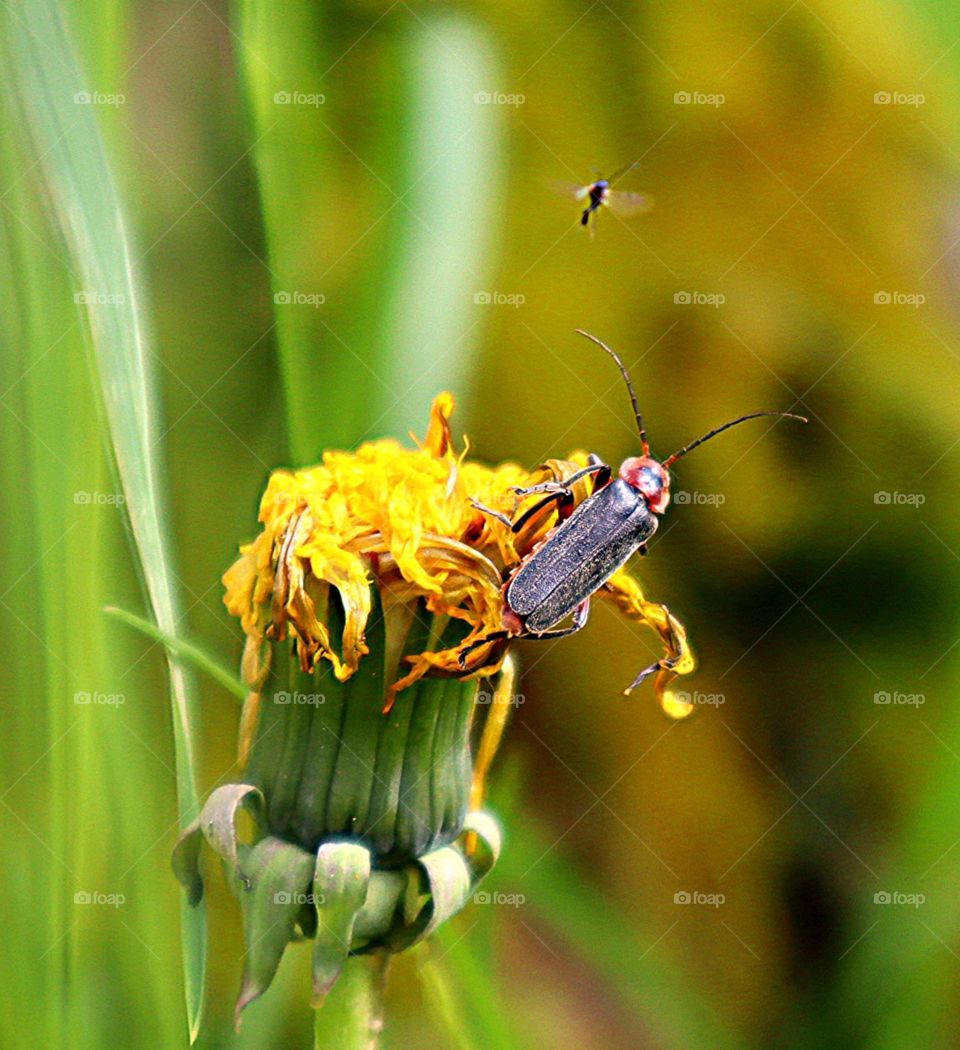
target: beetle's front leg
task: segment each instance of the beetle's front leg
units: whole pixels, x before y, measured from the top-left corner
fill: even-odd
[[[536,503],[512,522],[505,514],[487,507],[474,499],[470,499],[470,504],[482,513],[493,518],[509,529],[514,534],[519,533],[529,521],[552,503],[556,503],[562,518],[565,509],[573,502],[573,495],[569,490],[560,487],[556,491],[552,491],[541,500]]]
[[[487,507],[476,500],[471,498],[469,501],[471,506],[485,515],[493,518],[505,526],[509,529],[513,529],[513,523],[507,516],[500,512]]]
[[[569,512],[574,500],[573,494],[570,490],[560,486],[555,490],[550,491],[543,499],[538,501],[521,514],[511,525],[512,533],[519,533],[529,521],[535,517],[552,503],[556,503],[556,507],[559,517],[562,519],[569,515]]]
[[[589,466],[594,475],[594,491],[604,486],[610,482],[613,474],[612,468],[607,464],[597,455],[590,453],[588,457]]]
[[[558,481],[546,481],[533,486],[525,487],[512,486],[512,490],[519,497],[523,497],[543,493],[559,493],[570,489],[575,483],[583,478],[591,475],[595,476],[595,488],[601,487],[609,481],[612,474],[611,468],[597,456],[591,453],[589,465]]]
[[[529,487],[511,486],[511,490],[520,498],[543,493],[555,494],[567,491],[568,486],[565,482],[550,480]]]

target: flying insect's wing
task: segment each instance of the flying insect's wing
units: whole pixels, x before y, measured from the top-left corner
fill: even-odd
[[[611,190],[607,195],[605,202],[615,213],[625,218],[632,217],[649,212],[652,207],[652,201],[650,197],[643,194],[625,191]]]
[[[589,195],[590,185],[585,186],[561,180],[551,180],[549,184],[555,193],[573,200],[581,201],[586,199]]]
[[[603,584],[655,530],[657,521],[638,492],[618,478],[586,499],[514,576],[507,590],[507,599],[513,611],[525,620],[529,629],[536,632],[545,630],[559,622]]]

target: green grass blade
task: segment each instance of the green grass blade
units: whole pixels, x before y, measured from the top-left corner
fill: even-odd
[[[304,0],[287,4],[281,20],[267,0],[236,0],[237,56],[251,114],[253,151],[263,210],[292,458],[299,463],[313,461],[325,447],[353,447],[370,427],[377,435],[423,429],[432,396],[445,386],[465,389],[482,313],[473,297],[490,287],[489,272],[502,175],[500,132],[507,118],[500,107],[476,104],[476,91],[498,79],[487,35],[474,21],[449,12],[383,21],[381,44],[393,58],[380,92],[392,102],[372,120],[363,147],[353,147],[353,94],[342,90],[363,50],[347,48],[336,61],[337,26],[324,24],[323,9]],[[350,187],[361,181],[371,205],[367,211],[352,212]],[[297,296],[324,296],[318,307],[296,303]],[[315,105],[295,100],[322,97]]]
[[[320,8],[309,0],[294,0],[284,5],[283,17],[277,17],[276,6],[264,0],[241,0],[236,4],[237,56],[252,123],[250,135],[261,195],[284,390],[290,448],[294,460],[301,463],[316,459],[320,451],[319,434],[327,422],[331,400],[343,411],[351,399],[348,386],[339,387],[335,401],[332,396],[338,379],[326,368],[321,348],[328,339],[321,311],[296,302],[277,302],[286,296],[327,295],[323,277],[327,268],[320,236],[326,205],[318,192],[330,137],[324,126],[323,105],[296,104],[297,96],[322,95],[323,51],[321,44]],[[286,103],[276,101],[285,96],[292,100]]]
[[[87,316],[93,336],[94,357],[115,459],[152,613],[162,631],[175,637],[179,617],[165,523],[166,508],[158,454],[155,406],[148,333],[123,210],[106,157],[93,106],[74,104],[76,95],[90,89],[79,72],[61,12],[55,0],[18,0],[10,5],[10,41],[21,98],[28,100],[29,127],[80,287],[87,297]],[[182,666],[172,656],[169,661],[180,822],[186,825],[198,811],[194,762],[196,709]],[[202,1000],[205,912],[183,909],[183,936],[187,1005],[191,1036],[196,1034]]]
[[[499,226],[505,174],[502,143],[507,107],[482,103],[483,87],[502,82],[488,36],[474,21],[449,13],[425,12],[403,39],[403,56],[410,83],[405,180],[398,190],[404,196],[399,207],[403,252],[383,286],[385,299],[379,337],[390,345],[384,362],[380,425],[385,433],[403,434],[411,428],[422,428],[434,396],[441,388],[464,393],[472,388],[472,362],[491,308],[483,303],[494,292],[491,276],[492,237]]]
[[[163,644],[172,655],[200,670],[236,698],[242,701],[246,699],[248,691],[236,677],[220,665],[202,650],[193,644],[161,630],[152,622],[120,608],[107,606],[104,612],[151,639]]]

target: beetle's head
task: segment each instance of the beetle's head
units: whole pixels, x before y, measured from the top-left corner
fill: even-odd
[[[670,499],[669,487],[670,483],[669,472],[662,464],[650,456],[644,456],[627,458],[620,467],[619,476],[644,497],[650,510],[654,513],[661,514],[666,510]]]

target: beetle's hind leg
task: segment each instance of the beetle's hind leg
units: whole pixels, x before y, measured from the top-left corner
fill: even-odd
[[[694,658],[687,640],[685,629],[664,605],[642,601],[638,611],[644,621],[658,631],[665,644],[667,651],[666,655],[642,670],[624,692],[626,696],[652,674],[657,674],[655,686],[658,697],[662,699],[664,691],[670,683],[679,675],[690,673],[694,668]]]
[[[677,653],[676,655],[667,656],[653,663],[642,670],[624,692],[627,695],[640,685],[646,678],[658,671],[662,671],[671,677],[667,680],[672,680],[674,670],[681,658],[681,654]]]
[[[666,709],[667,702],[666,689],[679,676],[691,674],[695,669],[696,662],[690,647],[683,624],[662,604],[645,600],[639,585],[628,573],[620,571],[596,593],[612,602],[630,621],[653,628],[664,642],[665,653],[660,659],[644,668],[625,691],[627,695],[650,675],[655,675],[654,690],[661,704]]]
[[[568,627],[536,633],[531,632],[518,635],[514,637],[523,637],[533,640],[550,640],[565,637],[575,633],[582,629],[588,621],[590,606],[590,598],[588,597],[576,607],[573,613],[573,623]],[[512,635],[505,629],[491,632],[476,639],[458,650],[458,663],[461,669],[465,669],[470,653],[482,647],[492,643],[508,639]]]

